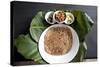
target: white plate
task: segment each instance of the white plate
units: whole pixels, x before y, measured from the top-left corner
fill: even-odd
[[[78,51],[79,47],[79,39],[77,34],[73,28],[67,25],[61,24],[56,24],[54,25],[53,25],[49,27],[44,31],[40,37],[39,42],[39,50],[40,54],[45,61],[51,64],[56,63],[67,63],[71,61],[76,55]],[[63,55],[58,56],[60,55],[57,56],[51,55],[46,52],[44,48],[44,37],[46,33],[51,27],[66,27],[70,28],[70,29],[72,33],[73,38],[73,42],[72,47],[69,52]]]

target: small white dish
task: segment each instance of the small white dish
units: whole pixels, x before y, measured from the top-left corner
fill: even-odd
[[[66,12],[66,18],[64,22],[66,23],[64,24],[72,24],[73,23],[75,19],[73,14],[69,12]],[[71,20],[70,22],[68,21]]]
[[[49,27],[46,29],[45,30],[40,37],[39,42],[39,46],[38,46],[41,57],[47,62],[51,64],[56,63],[67,63],[71,61],[76,55],[78,51],[79,47],[79,39],[77,34],[73,28],[67,25],[61,24],[56,24],[54,25],[53,25]],[[59,55],[57,56],[51,55],[46,52],[44,48],[44,37],[46,33],[51,27],[67,27],[71,30],[73,38],[73,41],[72,46],[69,52],[63,55]]]
[[[65,20],[64,20],[60,22],[59,21],[55,19],[55,15],[59,12],[62,12],[60,10],[55,12],[54,11],[53,18],[54,22],[56,22],[60,24],[64,23]],[[65,17],[66,20],[66,15],[64,11]]]
[[[53,16],[54,12],[52,11],[50,11],[46,13],[45,16],[45,21],[46,19],[47,23],[52,24],[56,23],[53,21]],[[51,23],[48,19],[51,14],[52,14],[52,21]]]

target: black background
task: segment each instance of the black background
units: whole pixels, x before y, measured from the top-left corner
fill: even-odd
[[[25,61],[27,60],[23,57],[18,53],[17,54],[16,48],[13,47],[13,42],[16,37],[18,37],[19,34],[25,34],[30,31],[29,30],[30,23],[32,19],[32,17],[34,17],[38,11],[52,10],[57,9],[67,9],[72,10],[77,9],[81,10],[85,12],[93,19],[94,23],[93,28],[92,26],[92,31],[89,32],[86,37],[86,41],[88,49],[86,58],[97,58],[97,7],[95,6],[85,6],[79,5],[63,4],[56,4],[44,3],[28,2],[24,2],[15,1],[11,2],[11,25],[12,23],[11,28],[11,43],[12,41],[11,46],[11,59],[12,57],[11,61],[15,62],[16,61]]]

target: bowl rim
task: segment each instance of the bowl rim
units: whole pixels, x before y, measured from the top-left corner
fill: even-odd
[[[63,24],[54,24],[56,25],[52,25],[48,27],[48,28],[44,30],[40,37],[39,42],[39,46],[38,46],[41,57],[47,62],[51,64],[56,63],[67,63],[71,61],[76,55],[79,49],[79,39],[77,34],[75,30],[71,27],[67,25]],[[74,40],[73,38],[73,43],[71,48],[68,53],[65,53],[67,54],[57,56],[48,54],[45,50],[44,47],[44,37],[47,31],[52,27],[60,27],[58,26],[63,27],[69,27],[71,29],[72,33]],[[74,45],[74,43],[75,43],[75,44]],[[69,57],[69,58],[68,59],[68,57]]]
[[[54,11],[50,11],[45,14],[45,18],[46,22],[50,24],[54,24],[55,23],[53,19],[51,20],[53,20],[52,23],[49,21],[47,19],[52,12],[54,15]]]

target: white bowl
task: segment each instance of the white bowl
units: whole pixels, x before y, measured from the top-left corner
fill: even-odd
[[[49,27],[44,31],[40,37],[39,42],[39,50],[40,54],[45,61],[51,64],[56,63],[67,63],[71,61],[76,55],[78,51],[79,47],[79,39],[77,34],[73,28],[67,25],[61,24],[56,24],[54,25],[53,25]],[[46,33],[51,27],[66,27],[70,28],[71,32],[72,32],[73,40],[72,46],[69,52],[63,55],[59,55],[57,56],[48,54],[45,50],[44,47],[44,37]]]
[[[49,24],[54,24],[55,22],[53,22],[53,19],[52,19],[52,22],[49,21],[47,20],[51,13],[55,13],[53,11],[50,11],[45,14],[45,19],[47,21],[47,23],[49,23]],[[53,17],[52,18],[53,18]]]
[[[61,24],[65,22],[65,20],[60,22],[55,19],[55,16],[57,13],[60,12],[60,10],[59,11],[54,12],[54,14],[53,14],[53,21],[58,23]],[[64,13],[65,13],[65,12]],[[66,14],[65,15],[66,15]]]
[[[66,12],[66,18],[64,22],[67,24],[71,24],[74,22],[74,18],[75,19],[73,14],[69,12]],[[68,20],[67,16],[71,16],[72,17],[72,21],[73,22],[69,23]]]

